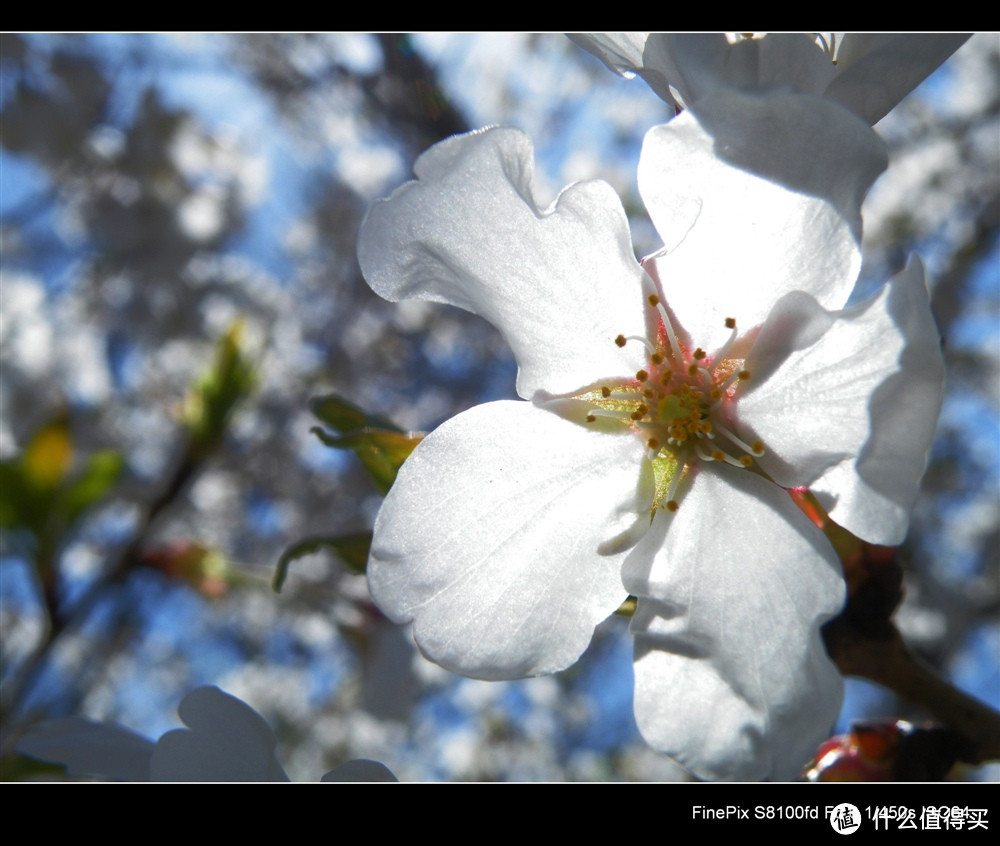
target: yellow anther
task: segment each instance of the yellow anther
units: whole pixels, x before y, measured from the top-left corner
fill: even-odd
[[[655,307],[660,303],[659,297],[655,294],[650,294],[647,298],[648,303],[651,307]]]
[[[664,359],[663,355],[658,352],[651,355],[651,360],[654,364],[658,365],[662,363]]]
[[[764,451],[764,445],[760,440],[753,442],[752,446],[752,450],[757,456],[763,455]]]
[[[715,450],[710,454],[714,461],[720,462],[725,460],[725,454],[720,450]]]
[[[744,467],[750,467],[753,463],[753,459],[748,455],[743,455],[739,460],[740,464]]]

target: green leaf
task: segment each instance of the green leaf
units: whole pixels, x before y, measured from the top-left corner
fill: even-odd
[[[244,354],[241,347],[243,325],[241,321],[236,321],[219,341],[212,369],[200,379],[193,389],[188,400],[184,418],[192,434],[192,444],[196,452],[204,454],[212,451],[222,439],[230,417],[236,406],[254,390],[256,380],[254,367]]]
[[[20,463],[27,480],[38,490],[55,489],[66,477],[72,464],[73,454],[73,445],[67,416],[61,414],[59,418],[47,424],[37,431],[25,448]]]
[[[114,450],[104,450],[90,456],[78,477],[67,487],[63,499],[63,506],[65,510],[67,527],[72,526],[85,510],[103,498],[117,480],[123,470],[124,462],[121,454]]]
[[[31,499],[29,487],[26,483],[20,462],[5,461],[0,463],[0,528],[12,529],[27,526]]]
[[[397,431],[390,431],[378,429],[364,429],[347,435],[332,436],[318,427],[311,429],[325,445],[336,448],[349,448],[354,451],[382,494],[387,494],[395,480],[400,467],[422,438],[423,434],[408,434]]]
[[[20,454],[14,460],[0,463],[0,526],[11,529],[24,528],[40,539],[51,526],[58,499],[66,484],[66,480],[72,466],[74,451],[67,412],[60,412],[56,417],[36,430]]]
[[[117,451],[109,450],[95,453],[74,469],[74,449],[67,413],[60,413],[55,419],[42,426],[31,438],[20,455],[12,461],[0,462],[0,527],[13,531],[44,579],[54,564],[65,535],[88,508],[105,498],[123,469],[123,459]]]
[[[348,433],[358,429],[367,428],[385,429],[398,432],[402,431],[389,420],[378,415],[369,414],[350,402],[335,394],[331,394],[313,398],[310,402],[310,408],[313,414],[323,422],[335,430],[342,433]]]
[[[341,434],[334,435],[317,426],[311,430],[325,445],[339,449],[352,449],[372,478],[380,492],[385,495],[393,484],[400,467],[423,437],[423,433],[409,433],[405,432],[381,416],[369,414],[341,397],[333,394],[311,399],[310,408],[318,418]]]
[[[325,548],[332,550],[348,567],[354,573],[361,574],[365,572],[373,534],[367,531],[338,536],[314,536],[303,539],[293,544],[284,551],[279,559],[271,586],[275,592],[280,592],[286,577],[289,565],[292,561]]]

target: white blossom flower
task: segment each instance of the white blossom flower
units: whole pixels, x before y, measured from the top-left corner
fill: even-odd
[[[179,704],[177,711],[188,728],[168,731],[156,743],[120,725],[100,723],[76,717],[48,721],[32,728],[19,742],[17,748],[21,754],[66,766],[71,775],[97,777],[120,781],[189,782],[238,782],[289,781],[288,777],[275,755],[276,738],[265,720],[245,702],[214,687],[206,686],[193,690]],[[359,759],[346,763],[325,774],[321,780],[325,782],[362,781],[396,781],[391,772],[382,763]]]
[[[886,159],[871,128],[822,99],[780,91],[754,98],[718,91],[699,108],[649,132],[637,174],[643,198],[667,249],[643,266],[634,259],[625,213],[611,187],[597,180],[568,186],[546,210],[533,199],[531,142],[516,129],[494,128],[449,139],[428,150],[415,164],[416,179],[373,207],[359,234],[359,259],[366,280],[383,298],[443,301],[477,313],[499,328],[517,357],[519,401],[490,402],[458,415],[427,436],[405,462],[377,517],[367,575],[377,605],[396,622],[414,621],[414,636],[427,657],[454,671],[486,680],[555,672],[574,663],[587,646],[596,624],[614,612],[630,592],[639,599],[631,627],[635,637],[635,714],[645,740],[704,778],[788,778],[796,775],[839,711],[841,681],[820,640],[819,626],[843,605],[844,588],[838,560],[826,538],[795,506],[784,487],[809,486],[840,523],[874,543],[899,543],[923,468],[941,396],[942,365],[920,264],[914,263],[871,301],[843,308],[859,271],[860,201]]]
[[[897,34],[835,33],[811,34],[737,34],[619,33],[581,33],[568,36],[621,75],[640,74],[659,96],[674,107],[688,107],[718,88],[758,89],[774,85],[790,85],[800,92],[823,96],[839,103],[874,125],[965,42],[970,35],[950,33]]]

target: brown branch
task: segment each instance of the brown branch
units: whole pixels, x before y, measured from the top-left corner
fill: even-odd
[[[873,681],[923,709],[950,728],[962,739],[956,751],[956,759],[973,764],[1000,759],[1000,714],[978,700],[957,689],[920,661],[907,647],[894,623],[888,620],[877,626],[858,626],[847,611],[825,626],[823,632],[828,651],[842,673]]]
[[[421,152],[428,146],[449,136],[467,132],[472,128],[462,113],[451,101],[438,80],[435,68],[416,51],[408,34],[382,34],[376,36],[384,58],[381,72],[364,80],[361,88],[386,121],[398,130],[407,128],[416,151]]]
[[[88,620],[95,605],[111,585],[120,583],[138,566],[141,549],[147,540],[154,521],[167,507],[184,493],[198,472],[206,456],[195,456],[190,441],[163,490],[146,508],[140,523],[128,544],[120,551],[111,567],[91,586],[71,608],[51,614],[45,635],[5,687],[0,711],[6,722],[15,715],[34,686],[42,670],[61,640],[70,633],[77,630]],[[16,724],[7,726],[0,739],[0,755],[5,754],[17,739],[18,733]]]

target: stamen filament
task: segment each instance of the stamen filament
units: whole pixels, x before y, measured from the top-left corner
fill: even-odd
[[[702,460],[709,461],[714,460],[710,454],[706,453],[699,443],[695,445],[695,450],[697,454]]]
[[[592,408],[588,412],[589,416],[600,417],[624,421],[631,419],[632,412],[622,410],[622,411],[610,409]]]
[[[740,460],[734,458],[720,449],[716,448],[711,453],[707,453],[696,443],[695,449],[701,459],[708,461],[714,461],[727,463],[732,466],[744,468],[748,466]]]
[[[678,342],[665,307],[662,302],[657,301],[656,307],[660,315],[663,326],[668,339],[675,362],[679,362],[683,359]]]
[[[748,453],[758,455],[763,455],[764,451],[762,443],[759,440],[752,445],[749,445],[728,429],[719,423],[715,423],[715,429],[725,437]]]
[[[734,383],[738,381],[747,381],[750,377],[750,372],[746,370],[740,370],[738,371],[734,371],[717,389],[722,393],[715,404],[721,401],[729,387]]]
[[[727,340],[714,355],[711,364],[708,368],[709,372],[713,371],[717,364],[723,360],[738,336],[738,332],[735,320],[731,318],[727,318],[726,322],[726,326],[732,330],[730,336]]]
[[[626,340],[633,340],[642,343],[646,348],[648,353],[652,356],[656,351],[654,346],[647,338],[640,336],[625,336]]]
[[[666,509],[671,512],[676,512],[679,506],[675,498],[682,474],[682,469],[679,464],[676,468],[666,495]]]

